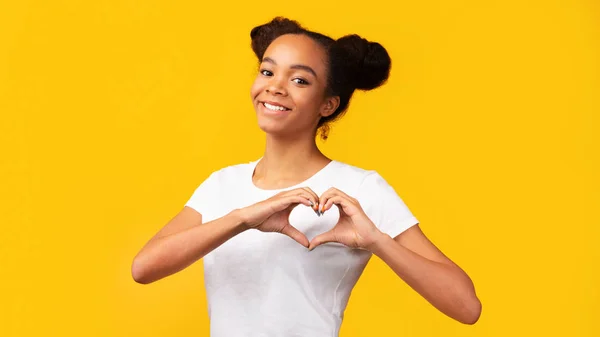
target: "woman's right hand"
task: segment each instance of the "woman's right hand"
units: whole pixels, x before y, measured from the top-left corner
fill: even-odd
[[[240,209],[238,211],[244,225],[250,229],[257,229],[264,232],[277,232],[288,236],[302,245],[308,248],[309,242],[305,235],[292,226],[289,222],[289,217],[291,212],[297,205],[302,204],[312,208],[317,211],[319,197],[309,188],[298,188],[296,189],[281,192],[265,200]]]

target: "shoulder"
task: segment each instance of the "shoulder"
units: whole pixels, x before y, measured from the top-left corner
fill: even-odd
[[[203,178],[203,184],[222,185],[232,183],[237,183],[240,179],[244,179],[247,174],[251,174],[254,162],[250,161],[250,162],[237,163],[214,169],[210,171],[208,175]]]
[[[340,186],[344,186],[349,194],[356,198],[362,204],[378,208],[377,204],[387,203],[391,201],[395,201],[400,198],[396,190],[388,180],[387,181],[377,169],[371,168],[361,167],[342,162],[338,162],[336,166],[335,174]]]
[[[215,170],[211,173],[212,176],[217,177],[229,177],[227,178],[233,177],[240,176],[246,173],[250,169],[254,162],[243,162],[229,165]]]
[[[409,227],[418,223],[418,221],[396,190],[377,170],[362,168],[346,164],[340,170],[354,176],[358,184],[355,190],[353,197],[357,199],[363,209],[368,216],[376,225],[381,230],[394,238]]]
[[[351,181],[355,182],[357,190],[360,190],[364,188],[369,188],[386,185],[387,183],[383,177],[379,173],[376,169],[363,167],[358,166],[344,162],[336,161],[335,173],[334,174],[340,178],[347,181]]]
[[[334,160],[333,170],[331,172],[333,175],[344,178],[344,179],[361,180],[373,171],[371,170],[341,161],[337,160]]]

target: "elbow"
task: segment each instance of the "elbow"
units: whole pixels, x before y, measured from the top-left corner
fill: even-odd
[[[131,274],[134,281],[140,284],[148,284],[152,282],[152,281],[149,277],[147,270],[147,269],[144,264],[139,257],[135,257],[131,266]]]
[[[482,305],[480,300],[475,296],[474,297],[465,308],[462,316],[459,320],[462,324],[473,325],[478,322],[481,315],[482,309]]]

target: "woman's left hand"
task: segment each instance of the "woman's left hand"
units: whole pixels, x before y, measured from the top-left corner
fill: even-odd
[[[338,206],[340,215],[339,220],[332,229],[313,238],[310,243],[309,250],[312,250],[319,245],[330,242],[335,242],[343,244],[351,248],[367,250],[383,236],[383,234],[366,215],[358,201],[354,198],[335,188],[330,188],[319,198],[319,211],[325,212],[331,208],[334,204]]]

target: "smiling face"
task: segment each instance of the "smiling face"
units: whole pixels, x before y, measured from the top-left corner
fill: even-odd
[[[259,68],[259,72],[251,88],[251,96],[257,115],[259,127],[266,133],[283,137],[294,137],[300,135],[314,135],[320,117],[332,114],[337,107],[337,98],[326,97],[325,93],[327,84],[327,56],[323,47],[306,35],[287,34],[279,37],[272,42],[266,50]]]

